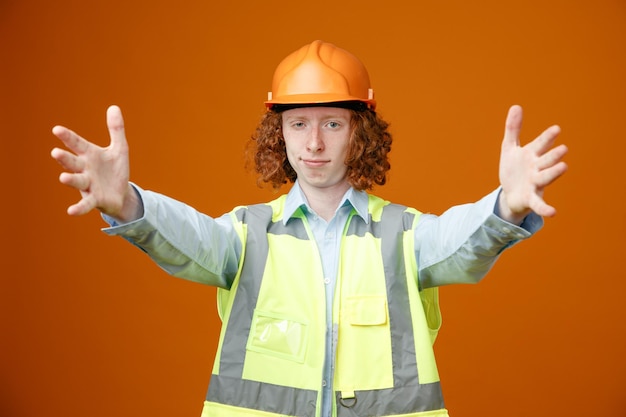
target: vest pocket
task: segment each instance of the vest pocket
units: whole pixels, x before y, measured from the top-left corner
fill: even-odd
[[[393,387],[394,381],[390,329],[386,297],[382,295],[352,295],[346,297],[343,303],[339,327],[335,381],[334,389],[339,391],[389,389]]]
[[[253,316],[250,332],[247,345],[248,350],[260,353],[266,354],[300,363],[304,362],[308,337],[308,324],[302,321],[294,320],[284,315],[257,310],[255,310]]]
[[[387,321],[387,311],[386,298],[383,296],[370,295],[372,296],[351,296],[347,297],[348,309],[348,317],[350,325],[361,326],[369,326],[384,325]]]

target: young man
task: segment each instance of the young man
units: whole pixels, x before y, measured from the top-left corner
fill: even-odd
[[[541,216],[553,216],[556,210],[543,201],[543,189],[564,173],[567,165],[561,161],[567,150],[564,145],[552,147],[560,129],[553,125],[525,147],[520,147],[521,109],[513,105],[507,117],[500,164],[500,187],[476,203],[451,208],[439,217],[384,201],[364,191],[385,183],[391,139],[386,122],[378,116],[366,69],[356,57],[332,44],[316,41],[287,56],[276,69],[266,112],[253,137],[254,157],[260,179],[277,187],[293,181],[290,192],[267,204],[239,207],[215,220],[182,203],[129,183],[128,151],[120,109],[112,105],[106,115],[112,143],[106,148],[97,147],[64,127],[54,126],[53,133],[73,152],[55,148],[51,155],[66,169],[59,181],[79,190],[83,199],[68,208],[69,215],[82,215],[97,207],[109,223],[108,234],[122,236],[145,251],[170,274],[218,287],[218,307],[223,324],[203,416],[413,416],[447,416],[432,348],[440,323],[437,286],[480,281],[503,250],[541,228]]]

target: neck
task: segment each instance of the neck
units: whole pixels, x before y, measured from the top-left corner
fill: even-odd
[[[309,187],[309,188],[301,186],[301,188],[311,208],[320,216],[328,222],[334,215],[343,196],[350,187],[350,185],[346,182],[333,187],[321,188]]]

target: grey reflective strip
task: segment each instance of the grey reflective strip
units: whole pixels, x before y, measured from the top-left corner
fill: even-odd
[[[281,220],[271,224],[268,229],[268,233],[275,235],[289,235],[295,238],[302,240],[309,240],[309,237],[305,227],[302,219],[298,218],[291,218],[285,226]]]
[[[404,206],[389,204],[383,208],[383,214],[380,222],[370,221],[369,226],[359,218],[350,225],[348,232],[362,237],[367,231],[381,239],[382,252],[387,290],[390,326],[392,341],[392,358],[394,374],[394,388],[381,390],[355,391],[356,401],[352,407],[343,407],[339,401],[341,394],[336,392],[338,417],[344,417],[370,415],[381,416],[442,409],[444,406],[440,383],[419,384],[414,335],[412,331],[412,319],[410,312],[404,257],[403,232],[411,230],[415,215],[407,212]],[[353,400],[343,401],[352,404]]]
[[[382,228],[382,222],[384,221],[388,229],[394,215],[396,218],[396,222],[401,220],[401,227],[397,227],[393,231],[406,231],[411,230],[413,226],[413,222],[415,218],[415,214],[404,211],[408,208],[405,206],[394,204],[389,204],[383,208],[383,218],[379,221],[373,221],[371,213],[369,215],[369,222],[367,223],[359,216],[353,216],[346,232],[346,236],[355,235],[361,237],[368,233],[372,234],[375,238],[381,238],[383,233]]]
[[[241,209],[236,213],[238,218],[247,217],[246,223],[257,226],[256,229],[249,226],[247,236],[246,247],[256,249],[245,251],[243,267],[236,294],[232,307],[224,337],[221,351],[219,371],[220,375],[238,378],[242,377],[247,343],[255,305],[258,296],[267,258],[268,248],[267,236],[264,227],[271,222],[272,210],[269,205],[255,205],[245,209]]]
[[[341,394],[336,392],[337,410],[337,417],[385,416],[402,415],[419,412],[443,409],[444,408],[440,385],[439,383],[426,384],[403,386],[388,389],[365,391],[355,391],[356,402],[352,399],[344,399],[344,403],[349,404],[355,403],[353,407],[346,407],[341,405],[340,400]]]
[[[244,217],[244,215],[247,211],[248,210],[247,207],[241,207],[243,208],[239,208],[235,213],[235,215],[238,221],[242,222]]]
[[[369,222],[367,223],[359,216],[352,216],[351,220],[346,232],[346,236],[350,236],[355,235],[361,237],[365,236],[365,234],[369,232],[376,238],[380,238],[381,234],[381,222],[373,222],[371,214],[369,214]]]
[[[407,285],[404,255],[403,233],[406,229],[397,223],[402,220],[405,211],[404,207],[393,205],[386,205],[383,210],[382,222],[385,222],[385,227],[381,227],[381,246],[387,289],[387,295],[391,336],[392,340],[392,357],[394,373],[394,386],[398,387],[413,384],[418,381],[414,334],[408,330],[412,329],[412,319]]]
[[[316,411],[317,391],[299,389],[237,378],[232,378],[221,375],[212,375],[207,396],[207,401],[216,402],[233,406],[264,411],[283,415],[303,417],[314,417]]]
[[[246,350],[252,319],[264,272],[269,249],[267,234],[287,234],[302,239],[309,239],[301,218],[291,218],[287,227],[280,221],[272,224],[272,207],[262,204],[240,209],[235,214],[237,219],[247,224],[248,228],[243,267],[223,341],[220,356],[219,375],[212,375],[207,396],[207,401],[292,416],[314,417],[318,391],[305,390],[242,379]]]
[[[305,240],[310,240],[302,219],[297,217],[293,217],[288,220],[287,225],[283,224],[282,219],[277,222],[271,222],[272,215],[270,206],[263,204],[259,205],[254,205],[247,208],[241,208],[235,212],[235,216],[240,222],[244,222],[244,217],[247,212],[264,211],[269,209],[269,213],[265,213],[259,216],[264,219],[263,225],[267,225],[267,233],[278,235],[289,235],[298,239]],[[265,214],[269,214],[269,218],[265,218]],[[248,227],[250,227],[249,221],[246,221]],[[254,224],[251,226],[259,226],[258,224]]]

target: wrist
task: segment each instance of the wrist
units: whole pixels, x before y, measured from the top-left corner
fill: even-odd
[[[512,208],[508,201],[507,196],[503,189],[499,195],[496,203],[495,210],[495,214],[502,219],[512,224],[521,225],[524,220],[531,212],[530,208],[525,208],[520,210]]]
[[[142,217],[144,213],[142,201],[136,189],[129,183],[128,183],[126,192],[124,193],[120,210],[114,214],[109,214],[113,219],[122,224],[131,222]]]

